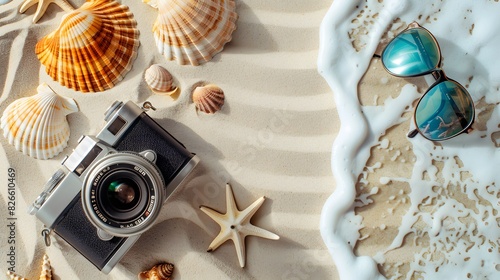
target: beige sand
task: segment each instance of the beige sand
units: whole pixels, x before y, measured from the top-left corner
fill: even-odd
[[[330,89],[317,72],[316,67],[320,23],[332,0],[312,1],[236,1],[239,17],[232,41],[210,62],[198,67],[184,66],[168,61],[157,52],[151,30],[156,11],[139,0],[123,1],[135,15],[141,32],[139,54],[130,72],[116,87],[103,93],[85,94],[68,89],[51,80],[35,56],[34,47],[39,39],[57,27],[64,12],[53,4],[38,24],[31,24],[35,8],[31,8],[24,14],[18,14],[17,10],[22,1],[16,0],[0,7],[0,112],[16,99],[35,94],[37,85],[45,81],[58,93],[76,99],[81,111],[69,116],[71,135],[67,148],[55,158],[45,161],[33,159],[18,152],[1,136],[0,177],[6,179],[8,167],[16,168],[17,191],[16,196],[16,271],[31,279],[37,278],[42,257],[45,251],[51,259],[56,279],[134,279],[139,272],[160,261],[167,261],[176,264],[175,279],[337,279],[336,270],[319,234],[319,220],[321,208],[335,186],[330,167],[331,147],[339,124]],[[183,186],[164,207],[156,225],[146,233],[107,277],[63,241],[53,238],[54,245],[46,249],[40,236],[41,222],[26,213],[27,208],[41,191],[44,183],[60,166],[61,159],[75,147],[81,134],[94,134],[104,125],[103,112],[116,99],[138,102],[151,101],[159,110],[150,114],[203,160]],[[282,239],[275,241],[252,237],[247,238],[247,266],[243,269],[239,267],[233,243],[228,241],[213,253],[206,253],[209,244],[219,231],[218,226],[198,209],[202,204],[225,212],[224,188],[226,181],[232,184],[238,206],[243,209],[261,196],[268,198],[251,221],[256,225],[278,234]],[[219,85],[226,92],[226,103],[222,111],[214,115],[197,114],[190,100],[190,87],[201,80]],[[172,73],[182,89],[178,100],[152,95],[142,78],[145,69],[154,63],[160,63]],[[4,274],[7,268],[5,261],[8,249],[6,223],[7,182],[3,179],[0,183],[1,218],[0,269]],[[72,0],[72,5],[79,6],[83,0]]]

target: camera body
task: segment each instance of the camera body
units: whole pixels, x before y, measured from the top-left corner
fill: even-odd
[[[109,273],[112,269],[139,238],[141,234],[152,226],[161,209],[162,205],[169,196],[181,183],[199,162],[198,157],[190,152],[178,141],[157,123],[142,109],[130,101],[125,104],[117,101],[105,113],[106,124],[96,137],[90,136],[82,136],[73,152],[63,160],[62,164],[65,168],[58,170],[47,183],[44,190],[35,201],[30,209],[30,213],[40,219],[48,229],[52,230],[84,256],[105,274]]]

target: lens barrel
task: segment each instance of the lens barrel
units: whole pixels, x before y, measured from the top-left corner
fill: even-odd
[[[123,153],[112,153],[101,159],[92,166],[84,181],[84,185],[81,193],[84,212],[90,221],[97,227],[115,236],[125,237],[141,233],[151,227],[159,212],[165,198],[165,186],[161,174],[154,164],[139,154],[127,152]]]

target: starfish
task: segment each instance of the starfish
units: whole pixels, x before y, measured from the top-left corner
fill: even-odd
[[[271,232],[255,226],[250,223],[252,217],[263,203],[266,197],[261,197],[245,209],[243,211],[239,211],[236,205],[233,193],[230,185],[226,184],[226,199],[227,209],[225,214],[222,214],[210,208],[203,206],[199,208],[217,223],[220,225],[221,229],[219,233],[209,246],[208,252],[212,252],[229,239],[231,239],[235,245],[236,250],[241,268],[245,266],[245,238],[250,235],[251,235],[274,240],[278,240],[279,236]]]
[[[64,0],[25,0],[25,1],[21,6],[19,11],[20,13],[24,13],[27,9],[34,5],[38,3],[37,9],[35,13],[35,15],[33,19],[33,23],[35,23],[42,17],[50,3],[53,3],[57,5],[67,12],[73,11],[74,9],[69,3]]]

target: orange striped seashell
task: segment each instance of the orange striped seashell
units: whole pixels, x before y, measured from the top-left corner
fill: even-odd
[[[222,50],[224,45],[232,39],[231,35],[236,28],[237,15],[235,11],[235,4],[234,0],[158,0],[158,16],[154,24],[153,29],[154,36],[159,52],[165,56],[168,60],[176,60],[180,65],[188,64],[197,65],[211,60],[213,56]]]
[[[197,110],[199,110],[208,114],[212,114],[218,111],[222,108],[225,99],[223,90],[219,87],[212,84],[208,84],[208,85],[196,87],[193,91],[193,95],[192,98]]]
[[[111,88],[124,77],[127,72],[131,69],[133,60],[136,58],[139,45],[139,33],[136,22],[128,7],[113,0],[89,0],[79,8],[65,15],[60,25],[56,30],[40,40],[37,44],[35,50],[39,60],[46,68],[47,74],[66,87],[83,92],[94,92],[103,91]]]
[[[70,133],[69,125],[66,118],[68,114],[79,111],[78,107],[73,99],[58,95],[45,83],[38,87],[38,94],[30,97],[20,98],[9,105],[5,110],[0,120],[0,125],[3,130],[3,134],[10,144],[14,145],[16,149],[26,155],[40,159],[48,159],[53,157],[60,153],[67,145]]]

